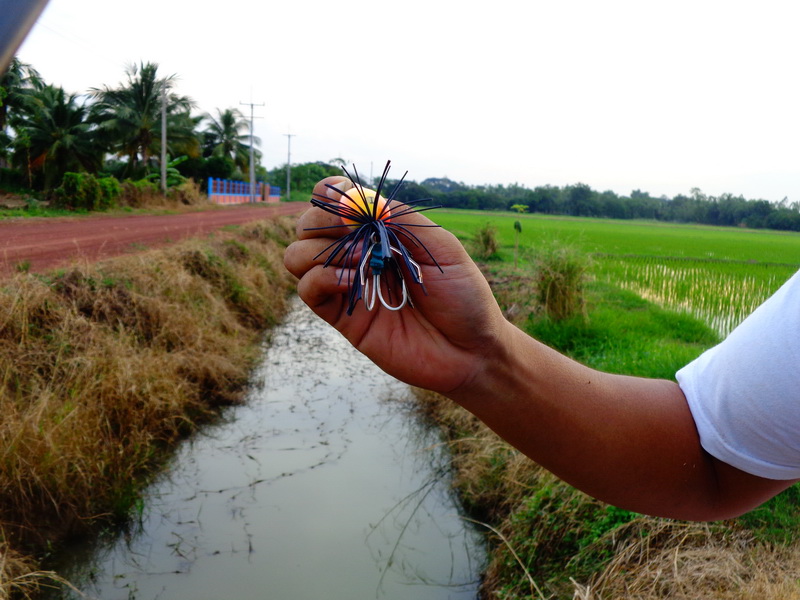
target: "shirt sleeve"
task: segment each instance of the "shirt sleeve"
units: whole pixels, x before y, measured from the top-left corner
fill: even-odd
[[[705,450],[718,459],[748,473],[769,479],[784,480],[800,478],[800,271],[744,321],[720,344],[710,349],[678,372],[676,378],[686,397]]]

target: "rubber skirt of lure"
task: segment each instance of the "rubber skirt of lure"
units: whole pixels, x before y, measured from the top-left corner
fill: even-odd
[[[431,200],[427,198],[401,203],[396,197],[403,184],[406,174],[394,184],[390,193],[382,196],[392,162],[388,160],[374,193],[362,185],[355,166],[352,174],[346,169],[342,169],[354,187],[344,193],[332,186],[327,187],[342,196],[343,201],[333,200],[324,195],[312,194],[311,204],[340,217],[343,224],[313,229],[341,230],[343,234],[316,256],[327,254],[323,267],[334,265],[344,267],[342,278],[347,278],[348,296],[347,314],[351,315],[359,300],[363,300],[367,309],[372,310],[378,302],[388,310],[398,310],[407,305],[412,306],[406,282],[408,278],[425,292],[421,266],[412,257],[407,245],[422,249],[436,267],[441,271],[440,265],[412,229],[418,227],[439,227],[435,225],[403,223],[397,220],[410,213],[431,210],[438,206],[421,206]]]

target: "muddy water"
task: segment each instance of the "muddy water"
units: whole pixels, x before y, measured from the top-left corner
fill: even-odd
[[[284,325],[275,331],[247,404],[231,410],[222,424],[209,428],[183,446],[165,475],[151,487],[137,522],[126,535],[117,535],[90,549],[71,549],[70,563],[59,570],[92,599],[273,599],[277,600],[394,599],[434,600],[475,598],[483,555],[478,536],[462,518],[449,490],[447,457],[435,434],[416,421],[409,407],[409,390],[374,367],[298,302]]]

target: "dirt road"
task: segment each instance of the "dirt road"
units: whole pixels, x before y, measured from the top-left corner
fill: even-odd
[[[281,203],[270,205],[239,205],[198,212],[164,215],[97,216],[60,219],[17,219],[0,222],[0,274],[12,273],[20,264],[28,265],[31,271],[39,272],[61,266],[75,260],[96,260],[161,245],[214,230],[227,225],[241,224],[282,215],[299,214],[309,207],[307,203]]]

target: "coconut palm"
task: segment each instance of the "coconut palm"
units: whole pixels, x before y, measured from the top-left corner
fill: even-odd
[[[162,95],[166,97],[167,124],[169,152],[173,155],[185,154],[193,156],[199,155],[200,143],[195,130],[198,121],[189,115],[195,103],[188,97],[170,93],[169,89],[177,79],[175,75],[162,78],[157,77],[158,65],[154,63],[143,63],[126,68],[127,83],[117,88],[106,87],[92,89],[92,95],[96,102],[93,106],[93,114],[98,124],[99,131],[109,150],[119,156],[127,159],[126,175],[141,174],[151,164],[151,158],[160,155]]]
[[[23,63],[14,57],[5,72],[0,75],[0,164],[6,156],[12,142],[12,138],[6,131],[9,124],[9,118],[15,114],[22,114],[31,108],[31,99],[33,91],[42,87],[41,77],[30,65]]]
[[[89,111],[86,105],[79,103],[75,94],[67,94],[63,88],[47,85],[36,91],[31,97],[31,105],[25,115],[14,119],[15,139],[15,162],[26,166],[29,173],[41,172],[43,178],[44,188],[48,189],[59,184],[65,172],[84,170],[95,173],[102,164],[102,148],[97,145],[92,126],[87,117]]]
[[[231,159],[236,166],[245,171],[249,163],[249,123],[239,110],[232,108],[223,110],[217,109],[218,119],[207,113],[204,117],[208,123],[205,132],[205,145],[210,155],[223,157]],[[260,139],[254,136],[253,141],[254,145],[260,145]]]

